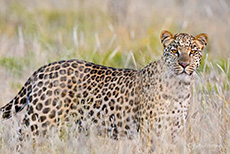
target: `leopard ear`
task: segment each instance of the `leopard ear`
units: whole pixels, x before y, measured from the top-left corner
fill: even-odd
[[[160,36],[161,42],[165,48],[166,47],[174,40],[174,37],[172,33],[168,31],[164,30],[165,31],[162,31]]]
[[[205,46],[206,46],[208,41],[208,37],[207,34],[203,33],[199,34],[195,37],[195,40],[197,44],[200,48],[202,50],[203,50]]]

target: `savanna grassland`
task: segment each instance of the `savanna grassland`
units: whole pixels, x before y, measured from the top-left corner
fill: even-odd
[[[170,1],[164,0],[126,0],[122,1],[114,0],[67,0],[33,0],[0,0],[0,106],[5,105],[13,98],[30,75],[41,66],[48,63],[65,59],[81,59],[112,67],[140,69],[149,63],[160,58],[164,51],[159,38],[161,30],[168,30],[173,33],[186,32],[195,35],[205,32],[209,37],[209,42],[203,54],[202,64],[197,71],[193,91],[192,104],[184,134],[179,141],[178,147],[174,150],[178,153],[230,153],[230,57],[230,16],[230,0],[174,0]],[[139,153],[140,139],[116,141],[92,135],[86,136],[74,133],[70,128],[66,127],[65,131],[60,133],[49,131],[50,138],[41,138],[38,145],[34,148],[31,140],[24,142],[22,149],[23,153],[96,153]],[[1,121],[0,128],[0,153],[15,153],[17,142],[18,119]]]

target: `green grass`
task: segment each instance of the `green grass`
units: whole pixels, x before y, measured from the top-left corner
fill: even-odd
[[[80,59],[108,66],[123,68],[136,68],[140,69],[149,63],[160,58],[163,52],[163,48],[160,42],[159,36],[161,31],[166,29],[174,33],[181,32],[186,32],[195,35],[205,32],[209,35],[209,42],[204,52],[201,65],[197,71],[198,76],[196,78],[193,90],[193,101],[185,131],[186,135],[181,140],[181,145],[177,150],[181,153],[216,153],[226,146],[229,154],[230,150],[230,126],[229,120],[230,106],[230,58],[229,45],[230,39],[229,35],[230,33],[229,8],[228,10],[229,2],[225,1],[206,1],[198,0],[182,2],[177,0],[173,1],[160,0],[152,1],[119,1],[117,7],[113,6],[110,0],[103,1],[77,0],[64,1],[58,0],[54,2],[50,0],[33,1],[23,0],[19,1],[13,0],[9,1],[3,0],[0,4],[0,91],[1,94],[0,101],[1,106],[10,101],[32,73],[41,66],[56,61],[64,59]],[[34,150],[29,140],[25,145],[23,149],[25,153],[43,153],[48,151],[50,153],[123,153],[132,153],[132,150],[138,150],[139,140],[129,141],[115,141],[107,139],[100,139],[96,136],[86,137],[77,137],[74,135],[64,139],[59,138],[59,134],[54,134],[53,138],[47,139],[41,139],[41,145]],[[15,138],[17,127],[11,128],[10,121],[0,125],[0,149],[1,153],[14,153],[15,146],[17,142]],[[111,148],[116,150],[111,152]]]

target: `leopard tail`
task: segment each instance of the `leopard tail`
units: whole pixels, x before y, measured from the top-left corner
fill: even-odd
[[[8,119],[12,117],[12,115],[16,114],[24,109],[32,99],[32,87],[30,83],[31,83],[31,78],[29,78],[25,84],[14,98],[9,103],[4,106],[0,108],[0,115],[1,115],[3,119]]]

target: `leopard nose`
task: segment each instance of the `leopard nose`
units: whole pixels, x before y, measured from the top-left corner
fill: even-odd
[[[180,65],[184,68],[186,68],[189,64],[189,62],[179,62],[179,66]]]

